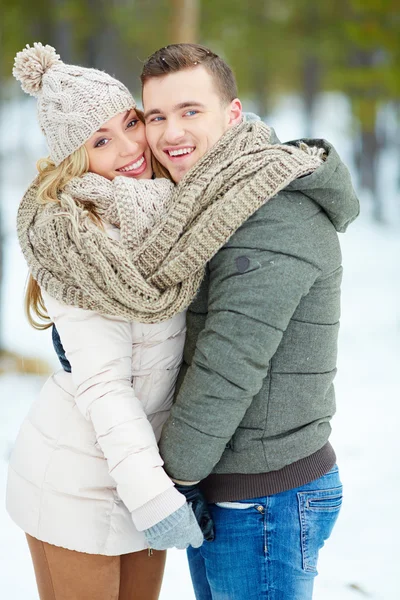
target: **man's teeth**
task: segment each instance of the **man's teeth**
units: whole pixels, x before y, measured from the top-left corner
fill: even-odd
[[[170,156],[178,156],[191,153],[194,151],[194,147],[190,148],[184,148],[176,150],[170,150],[169,153]]]
[[[145,159],[143,155],[138,161],[131,165],[126,167],[122,168],[119,169],[120,172],[127,172],[138,169],[139,168],[143,165]]]

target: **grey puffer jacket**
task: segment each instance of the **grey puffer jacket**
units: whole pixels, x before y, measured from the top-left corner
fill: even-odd
[[[333,381],[336,372],[337,344],[340,311],[341,255],[337,232],[343,232],[359,213],[359,206],[348,171],[332,146],[323,140],[303,140],[312,145],[323,145],[328,155],[327,161],[313,174],[295,181],[255,213],[231,238],[210,262],[200,290],[188,312],[184,364],[180,373],[176,401],[162,434],[160,448],[167,472],[176,479],[187,481],[203,480],[211,473],[264,473],[280,469],[316,452],[327,443],[331,430],[330,421],[336,410]]]

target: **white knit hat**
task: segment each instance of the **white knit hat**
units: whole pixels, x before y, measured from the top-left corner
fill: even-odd
[[[38,117],[41,128],[46,138],[51,158],[57,166],[67,157],[83,145],[103,124],[116,115],[135,107],[136,103],[127,88],[120,82],[104,72],[94,69],[64,64],[53,47],[34,42],[33,47],[28,46],[16,55],[13,70],[14,77],[21,82],[21,86],[24,91],[38,99]]]

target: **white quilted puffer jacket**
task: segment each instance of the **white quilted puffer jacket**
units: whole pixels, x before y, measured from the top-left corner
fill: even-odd
[[[55,323],[72,369],[72,374],[60,370],[49,378],[22,425],[10,460],[7,493],[7,509],[14,522],[27,533],[40,540],[69,549],[93,554],[116,555],[142,550],[147,547],[143,531],[169,515],[184,504],[185,498],[175,488],[163,469],[157,442],[172,403],[175,384],[182,358],[185,333],[185,312],[161,324],[143,324],[130,322],[61,304],[43,292],[43,297],[50,317]]]

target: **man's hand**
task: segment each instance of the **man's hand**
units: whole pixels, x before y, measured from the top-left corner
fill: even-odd
[[[211,516],[209,512],[207,503],[197,484],[186,485],[179,483],[175,483],[176,489],[184,495],[189,503],[191,503],[193,511],[204,537],[205,541],[213,541],[215,537],[214,530],[214,525]]]

